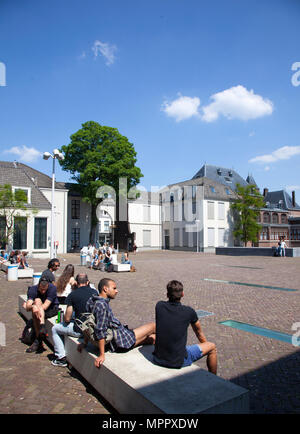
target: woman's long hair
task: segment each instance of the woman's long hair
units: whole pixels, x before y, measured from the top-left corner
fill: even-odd
[[[74,267],[72,264],[68,264],[65,268],[61,276],[58,278],[56,288],[57,286],[57,295],[62,294],[70,280],[71,277],[74,277]]]

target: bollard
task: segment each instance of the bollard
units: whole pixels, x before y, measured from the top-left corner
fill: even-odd
[[[86,266],[87,261],[86,260],[86,255],[81,255],[80,258],[81,262],[81,266]]]
[[[7,281],[17,281],[18,279],[18,264],[10,264],[12,265],[8,265],[7,270]]]
[[[33,279],[32,283],[33,287],[34,285],[38,285],[40,279],[42,274],[42,272],[34,272],[33,275]]]

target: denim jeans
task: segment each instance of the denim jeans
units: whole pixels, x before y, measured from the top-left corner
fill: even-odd
[[[65,357],[64,339],[64,335],[67,335],[75,337],[80,337],[82,333],[75,332],[73,328],[74,328],[74,322],[72,321],[69,323],[61,323],[55,324],[52,328],[52,335],[53,339],[54,349],[55,356],[59,359]]]

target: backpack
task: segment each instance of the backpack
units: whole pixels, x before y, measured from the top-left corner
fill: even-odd
[[[81,320],[77,318],[75,318],[75,322],[78,327],[81,331],[85,339],[86,339],[93,344],[97,346],[98,346],[98,341],[95,335],[95,331],[96,321],[94,314],[95,306],[96,306],[96,302],[95,302],[93,307],[92,312],[88,312],[84,313],[81,314],[81,317],[86,319]],[[107,329],[107,334],[105,344],[107,344],[113,340],[114,336],[114,330],[110,328]]]
[[[20,337],[21,342],[27,345],[31,345],[34,341],[36,337],[35,330],[33,324],[33,320],[31,319],[27,321],[22,333],[21,338]]]

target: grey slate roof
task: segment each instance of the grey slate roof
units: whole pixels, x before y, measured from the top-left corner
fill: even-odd
[[[238,183],[243,186],[249,185],[248,182],[243,179],[235,170],[226,168],[219,166],[209,165],[205,164],[193,177],[192,179],[205,177],[209,179],[227,186],[234,190],[236,189],[236,184]]]
[[[180,187],[198,185],[204,187],[204,199],[219,200],[232,200],[236,198],[236,194],[231,185],[224,184],[209,178],[205,177],[195,177],[190,180],[185,181],[174,184],[168,185],[169,188],[177,186]],[[212,191],[211,187],[214,187],[215,192]]]
[[[31,189],[31,204],[28,204],[28,208],[51,209],[51,204],[42,193],[24,168],[23,166],[28,167],[19,163],[15,165],[14,163],[0,161],[0,185],[9,184],[13,186],[20,187],[27,187]]]
[[[295,208],[293,205],[291,196],[284,190],[279,190],[281,191],[268,192],[266,195],[264,199],[265,203],[269,203],[268,207],[266,208],[278,209],[283,210],[281,209],[288,210],[300,210],[300,206],[296,203],[295,204]]]

